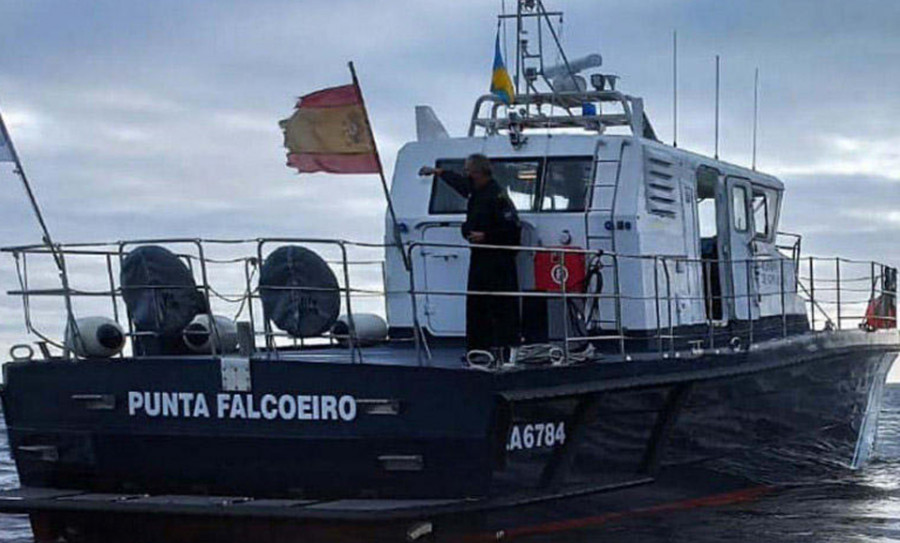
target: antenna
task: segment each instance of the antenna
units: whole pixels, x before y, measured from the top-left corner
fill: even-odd
[[[759,70],[758,66],[755,70],[754,87],[754,99],[753,122],[752,149],[752,170],[756,171],[757,155],[757,144],[758,122],[758,108],[759,74]]]
[[[516,61],[515,84],[515,93],[519,95],[520,89],[520,73],[522,69],[522,58],[521,54],[523,22],[522,19],[522,4],[521,0],[516,0],[517,7],[516,8]]]
[[[673,147],[678,147],[677,140],[677,134],[678,111],[677,104],[678,106],[677,97],[677,77],[678,73],[677,68],[677,30],[673,30]]]
[[[719,115],[720,93],[720,56],[717,54],[715,58],[715,144],[714,148],[715,150],[714,157],[717,161],[719,158]]]
[[[502,29],[503,51],[503,57],[507,62],[509,58],[508,54],[507,41],[507,23],[505,15],[506,15],[506,0],[501,0],[501,13]]]

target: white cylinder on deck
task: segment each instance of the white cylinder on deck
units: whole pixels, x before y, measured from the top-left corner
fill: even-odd
[[[388,326],[384,319],[378,315],[369,313],[353,313],[353,322],[356,334],[356,339],[359,345],[370,345],[382,342],[386,340],[388,335]],[[349,335],[349,320],[347,315],[341,315],[333,326],[331,331],[334,336],[338,337],[343,344]]]
[[[236,323],[230,318],[214,314],[215,331],[211,325],[209,314],[199,314],[185,328],[182,335],[185,344],[192,352],[208,354],[214,351],[219,354],[235,353],[238,348],[238,336]]]
[[[121,352],[125,344],[125,334],[121,326],[115,321],[109,318],[100,316],[94,316],[75,319],[75,327],[67,326],[65,337],[65,346],[80,357],[89,357],[106,358],[111,357]]]

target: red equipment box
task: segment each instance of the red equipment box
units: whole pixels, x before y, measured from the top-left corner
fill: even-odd
[[[537,291],[560,292],[564,281],[566,292],[585,292],[586,265],[585,253],[566,252],[563,265],[563,252],[548,251],[536,252],[534,258],[535,287]],[[565,247],[565,249],[581,249],[577,247]]]

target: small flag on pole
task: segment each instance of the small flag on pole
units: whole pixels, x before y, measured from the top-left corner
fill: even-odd
[[[284,144],[288,151],[288,165],[295,168],[301,173],[319,172],[340,173],[380,173],[380,166],[373,138],[367,122],[366,113],[358,86],[353,84],[325,89],[300,97],[293,116],[280,122],[284,135]]]
[[[8,133],[3,122],[2,116],[0,116],[0,162],[14,162],[15,160],[11,146]]]
[[[497,36],[495,43],[495,53],[492,78],[490,92],[500,98],[505,104],[509,105],[514,102],[515,92],[512,81],[508,72],[501,52],[500,43],[500,30],[498,26]]]

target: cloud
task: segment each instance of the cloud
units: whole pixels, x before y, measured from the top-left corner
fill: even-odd
[[[900,136],[876,140],[859,136],[848,136],[832,134],[818,137],[822,153],[817,157],[804,164],[795,164],[789,163],[776,165],[772,168],[781,175],[835,175],[858,176],[877,176],[900,181]],[[893,188],[900,188],[899,184]]]

